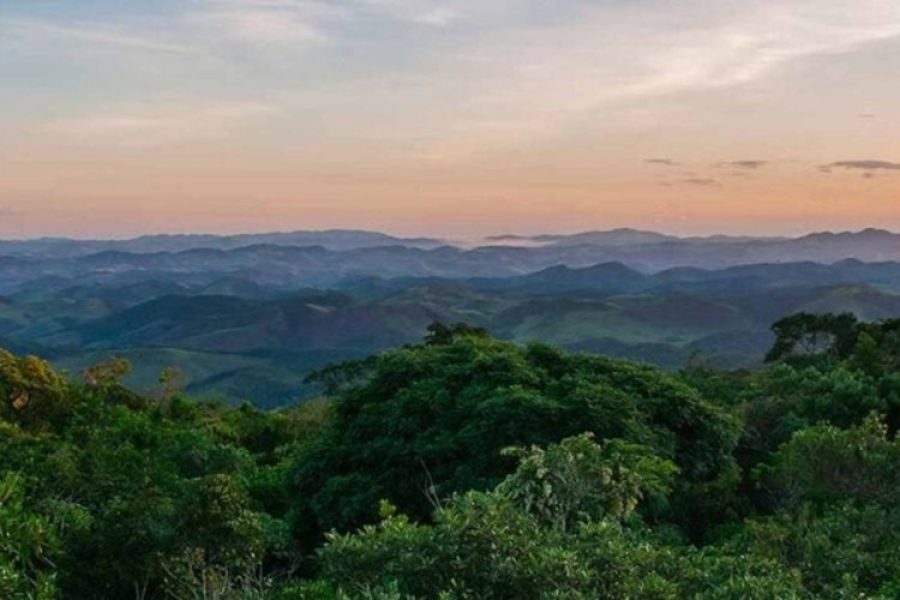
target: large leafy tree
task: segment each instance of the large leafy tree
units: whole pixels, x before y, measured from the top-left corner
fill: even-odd
[[[736,419],[704,399],[676,376],[627,362],[565,352],[540,344],[522,347],[492,339],[479,331],[440,331],[425,344],[388,352],[364,364],[347,365],[348,376],[341,379],[333,368],[327,373],[331,381],[345,381],[336,398],[334,421],[320,442],[298,457],[294,477],[296,484],[295,521],[302,536],[335,528],[346,531],[375,519],[378,500],[386,498],[416,520],[426,520],[440,500],[457,492],[492,489],[511,470],[515,462],[501,453],[508,446],[546,445],[583,432],[591,432],[599,440],[617,438],[644,445],[677,464],[683,476],[682,493],[695,484],[714,481],[729,470],[740,427]]]

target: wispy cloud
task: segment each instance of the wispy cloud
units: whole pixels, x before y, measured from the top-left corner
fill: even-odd
[[[764,160],[735,160],[733,161],[726,161],[718,163],[716,166],[722,168],[732,168],[750,170],[756,170],[769,164],[770,161]]]
[[[900,170],[900,163],[882,160],[847,160],[834,162],[821,166],[820,169],[827,171],[837,168],[852,170],[873,171],[891,171]]]
[[[217,48],[228,43],[242,43],[248,48],[296,50],[340,37],[339,31],[348,26],[360,26],[366,15],[375,14],[393,22],[434,27],[445,27],[457,21],[461,14],[459,8],[423,0],[351,0],[341,3],[322,0],[189,0],[175,10],[161,11],[152,18],[116,20],[114,11],[111,15],[97,15],[93,21],[76,22],[57,20],[47,17],[0,16],[0,39],[14,40],[38,49],[45,48],[47,44],[72,44],[101,49],[121,49],[170,53],[204,53],[211,56],[217,55]]]
[[[492,32],[486,39],[462,54],[464,61],[442,67],[448,73],[456,71],[473,91],[455,111],[456,119],[447,125],[446,152],[467,153],[473,145],[489,147],[485,140],[501,141],[502,130],[528,136],[557,134],[574,123],[615,107],[645,105],[679,94],[691,94],[749,84],[764,78],[786,65],[803,59],[847,53],[867,44],[900,36],[900,4],[892,0],[803,0],[789,3],[777,0],[736,3],[713,3],[689,0],[672,10],[632,9],[617,3],[584,4],[578,15],[543,26]],[[522,139],[512,138],[505,143],[516,144]]]
[[[87,145],[112,145],[137,148],[162,146],[187,140],[227,137],[240,129],[276,113],[276,107],[265,103],[243,102],[199,106],[193,105],[149,107],[138,107],[131,110],[83,116],[55,121],[45,124],[42,128],[45,132],[63,136],[71,142]]]
[[[196,46],[177,39],[172,39],[159,33],[139,32],[127,27],[101,26],[85,24],[75,25],[63,25],[36,19],[0,16],[0,35],[12,39],[29,42],[33,44],[59,42],[108,47],[114,49],[121,49],[182,54],[196,52]]]
[[[671,159],[663,158],[649,158],[644,160],[645,164],[664,166],[679,166],[681,164]]]
[[[48,47],[60,46],[62,52],[74,47],[95,50],[98,56],[118,59],[117,51],[124,50],[133,52],[202,55],[208,58],[225,58],[227,53],[219,52],[225,44],[242,43],[248,49],[274,47],[300,49],[329,39],[328,24],[348,18],[349,12],[338,4],[309,0],[193,0],[175,10],[161,11],[152,17],[115,19],[115,14],[97,16],[93,21],[75,22],[57,20],[47,17],[36,18],[0,16],[0,43],[14,41],[20,46],[46,52]]]
[[[668,93],[690,88],[730,87],[761,78],[786,63],[811,56],[843,53],[864,44],[900,36],[900,4],[886,0],[865,0],[854,2],[846,0],[807,0],[789,3],[774,1],[745,3],[745,10],[717,12],[704,2],[701,6],[708,16],[696,15],[697,22],[694,27],[679,28],[671,33],[659,32],[662,36],[658,46],[640,61],[644,63],[643,75],[622,90],[629,94],[653,94]]]
[[[717,180],[710,178],[704,178],[693,177],[687,178],[681,180],[682,182],[687,184],[696,186],[707,187],[718,186],[719,184]]]
[[[399,20],[411,23],[437,27],[445,27],[457,21],[462,15],[459,6],[467,4],[458,0],[454,3],[438,3],[428,0],[358,0],[361,6],[366,6],[379,12]]]
[[[199,0],[184,16],[184,22],[203,36],[211,34],[246,43],[266,45],[325,41],[330,37],[325,23],[346,18],[348,12],[338,4],[321,2],[313,0]]]
[[[624,130],[632,124],[647,129],[668,125],[680,101],[687,107],[701,94],[759,82],[791,63],[814,57],[830,57],[900,35],[900,5],[894,0],[752,0],[738,3],[683,0],[677,7],[663,0],[640,2],[573,2],[553,8],[539,0],[186,0],[142,18],[96,12],[93,21],[0,17],[0,39],[14,37],[66,65],[67,51],[45,52],[44,41],[93,46],[112,62],[120,54],[139,55],[134,72],[158,71],[163,95],[196,97],[206,106],[239,105],[246,85],[254,85],[259,97],[294,97],[297,106],[316,106],[316,118],[331,118],[338,128],[364,120],[365,135],[378,136],[408,156],[466,161],[480,152],[509,155],[509,149]],[[224,119],[201,112],[196,125],[176,111],[124,111],[96,114],[55,124],[59,133],[89,126],[105,139],[184,139]],[[146,81],[129,80],[129,69],[120,69],[118,85],[103,101],[109,106],[127,101]],[[743,172],[761,168],[766,161],[741,159],[726,165]],[[295,125],[307,118],[304,111],[285,109]],[[650,158],[645,163],[676,166],[675,160]],[[149,135],[157,127],[171,134]]]
[[[450,25],[459,18],[458,13],[452,9],[447,7],[440,7],[424,12],[412,18],[414,22],[437,27],[444,27]]]

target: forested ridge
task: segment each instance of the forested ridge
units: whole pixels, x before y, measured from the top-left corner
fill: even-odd
[[[698,362],[676,373],[597,355],[571,353],[546,344],[514,345],[474,327],[433,324],[423,342],[321,370],[312,377],[322,398],[272,412],[194,400],[182,391],[177,371],[165,371],[154,393],[137,394],[120,383],[129,364],[114,359],[74,376],[60,374],[39,358],[0,351],[0,598],[5,599],[453,599],[900,598],[900,440],[900,320],[862,323],[852,316],[798,314],[775,323],[776,342],[763,369],[718,372]]]

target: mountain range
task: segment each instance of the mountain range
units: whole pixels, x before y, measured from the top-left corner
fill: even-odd
[[[429,248],[443,245],[441,240],[426,238],[401,238],[377,232],[354,230],[324,230],[228,235],[194,234],[170,235],[150,235],[124,240],[83,240],[63,238],[44,238],[29,240],[0,240],[0,255],[45,258],[68,258],[104,252],[157,253],[164,252],[178,252],[200,248],[226,250],[257,245],[308,246],[317,245],[332,250],[341,250],[392,245]]]
[[[692,359],[730,368],[758,365],[771,342],[770,324],[793,312],[851,312],[871,320],[900,316],[900,235],[878,230],[787,238],[683,238],[629,229],[561,236],[534,236],[526,246],[512,247],[509,236],[487,241],[502,244],[465,248],[426,238],[404,239],[376,233],[339,231],[237,236],[156,236],[123,241],[45,240],[0,242],[0,345],[49,356],[57,366],[75,371],[114,355],[130,358],[141,367],[127,379],[135,387],[150,390],[165,367],[180,367],[191,392],[236,401],[249,398],[273,406],[315,393],[303,380],[313,368],[416,341],[432,321],[467,322],[490,329],[496,336],[518,342],[547,341],[574,349],[623,356],[677,369]]]
[[[629,229],[552,237],[548,243],[526,247],[499,245],[464,248],[425,238],[407,240],[376,233],[343,231],[233,236],[156,236],[123,241],[45,240],[0,242],[0,294],[38,283],[39,288],[72,281],[121,285],[149,279],[166,280],[196,286],[211,285],[224,278],[233,278],[284,289],[333,287],[348,279],[370,276],[385,278],[416,277],[508,277],[531,273],[553,266],[586,267],[615,261],[642,272],[652,273],[676,267],[715,269],[738,265],[811,261],[829,263],[847,259],[866,261],[900,261],[900,234],[871,229],[853,233],[821,233],[795,238],[679,238]]]

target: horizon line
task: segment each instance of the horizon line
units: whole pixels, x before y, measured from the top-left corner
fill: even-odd
[[[605,229],[594,229],[533,233],[501,233],[481,235],[409,235],[392,233],[387,230],[356,228],[331,228],[245,231],[230,233],[198,230],[186,232],[163,231],[119,237],[73,236],[49,234],[31,237],[1,237],[0,243],[27,243],[57,241],[82,242],[129,242],[152,238],[168,238],[207,237],[223,239],[256,236],[270,236],[304,234],[338,234],[343,233],[384,235],[400,241],[421,241],[442,242],[449,245],[460,243],[482,241],[487,242],[514,239],[526,241],[541,238],[566,237],[623,232],[658,235],[683,240],[709,239],[719,237],[735,239],[788,240],[818,235],[860,234],[874,232],[900,235],[900,231],[896,231],[882,227],[870,226],[857,229],[811,229],[793,234],[749,233],[731,233],[726,231],[698,234],[688,234],[669,232],[662,230],[622,226]]]

